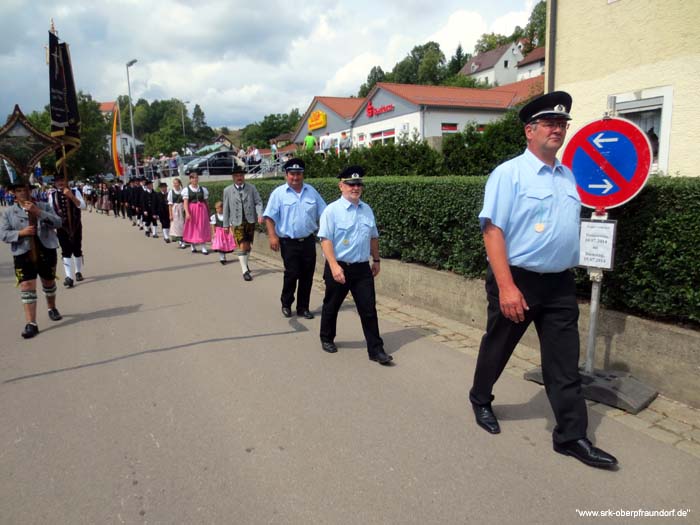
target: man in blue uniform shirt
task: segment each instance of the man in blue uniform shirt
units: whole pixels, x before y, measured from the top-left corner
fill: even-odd
[[[481,342],[470,398],[478,425],[494,435],[501,430],[491,406],[493,388],[518,342],[531,322],[535,323],[540,341],[542,369],[547,394],[556,419],[552,443],[556,452],[572,456],[590,466],[608,468],[618,465],[616,458],[593,446],[587,438],[587,411],[578,370],[579,353],[578,312],[572,268],[578,264],[580,202],[573,174],[555,158],[564,141],[570,118],[571,96],[564,92],[553,92],[533,100],[521,109],[519,115],[523,125],[528,147],[523,154],[498,166],[487,181],[483,208],[479,215],[489,264],[486,279],[488,314],[486,332]]]
[[[335,341],[338,312],[348,292],[352,293],[361,322],[370,360],[386,365],[391,365],[392,357],[385,353],[382,340],[379,333],[374,280],[380,270],[378,232],[374,215],[370,207],[359,199],[362,194],[364,169],[359,166],[349,166],[339,176],[339,186],[342,196],[326,208],[321,217],[318,235],[321,239],[321,247],[326,260],[323,276],[326,288],[323,304],[320,333],[322,349],[329,353],[337,352]],[[371,267],[369,261],[371,255]]]
[[[309,308],[311,291],[316,261],[316,242],[314,234],[318,229],[318,221],[326,206],[325,201],[313,187],[304,183],[304,161],[294,157],[284,164],[287,182],[274,190],[271,194],[263,216],[266,220],[266,224],[270,248],[274,251],[280,251],[285,267],[281,297],[282,312],[285,317],[292,317],[291,306],[294,301],[295,289],[297,292],[297,315],[310,319],[315,318]]]

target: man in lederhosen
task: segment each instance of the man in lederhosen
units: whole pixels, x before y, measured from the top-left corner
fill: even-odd
[[[36,317],[36,282],[37,276],[41,279],[42,287],[47,302],[49,318],[55,322],[63,318],[56,307],[56,293],[55,272],[57,259],[56,249],[59,245],[55,229],[61,226],[61,218],[54,212],[49,204],[40,202],[36,203],[31,200],[29,187],[24,183],[11,185],[9,189],[13,192],[17,200],[15,205],[9,207],[0,218],[0,240],[10,244],[14,262],[15,272],[25,315],[26,324],[21,334],[24,339],[32,338],[39,333]]]
[[[65,273],[64,286],[69,288],[73,287],[75,281],[82,281],[84,278],[82,274],[83,264],[81,210],[86,209],[86,204],[80,191],[76,188],[67,187],[65,180],[58,177],[55,181],[55,191],[50,194],[49,203],[54,211],[62,219],[62,225],[57,230],[58,239],[61,247],[63,265]]]

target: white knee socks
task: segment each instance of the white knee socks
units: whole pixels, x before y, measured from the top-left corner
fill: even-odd
[[[248,264],[248,257],[249,257],[248,253],[244,253],[246,254],[239,255],[238,258],[239,260],[242,273],[244,274],[249,271]]]
[[[72,264],[72,258],[70,257],[66,257],[62,258],[65,274],[66,277],[73,279]]]

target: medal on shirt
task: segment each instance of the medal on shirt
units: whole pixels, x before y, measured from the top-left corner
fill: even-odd
[[[542,202],[540,202],[538,212],[538,222],[535,224],[534,229],[536,233],[541,233],[545,230],[545,226],[543,218],[544,212],[544,210]]]
[[[349,245],[349,240],[347,239],[343,239],[342,244],[346,246]]]

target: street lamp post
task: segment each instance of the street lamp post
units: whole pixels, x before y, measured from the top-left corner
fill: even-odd
[[[184,101],[181,108],[182,127],[183,135],[186,139],[185,125],[185,121],[184,116],[186,105],[191,101]]]
[[[134,128],[133,113],[131,97],[130,83],[129,72],[129,68],[134,65],[137,61],[137,59],[133,59],[126,63],[126,68],[128,89],[129,107],[131,127],[132,137],[132,151],[134,167],[134,176],[138,176],[138,172],[136,150],[136,141]]]

